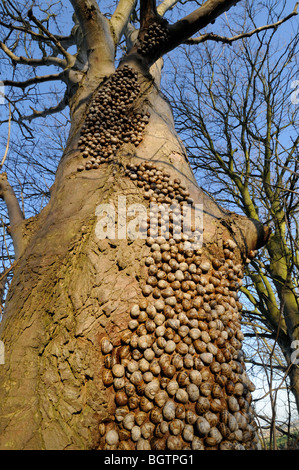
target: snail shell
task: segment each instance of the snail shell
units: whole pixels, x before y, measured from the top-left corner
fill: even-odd
[[[158,379],[154,379],[146,385],[144,391],[145,396],[151,400],[153,400],[155,396],[160,389],[160,384]]]
[[[138,304],[134,304],[131,308],[130,313],[132,318],[136,318],[138,317],[140,313],[140,309]],[[151,265],[154,262],[153,259]]]
[[[99,432],[100,436],[104,436],[106,431],[106,428],[105,423],[100,423],[99,426]]]
[[[170,422],[169,427],[169,429],[170,433],[176,436],[182,433],[184,426],[184,424],[182,420],[178,419],[174,419],[174,420]]]
[[[199,389],[197,385],[193,383],[187,385],[187,391],[188,397],[191,402],[194,402],[198,400],[199,398]]]
[[[132,413],[127,413],[124,417],[122,421],[123,427],[128,430],[131,430],[133,427],[135,423],[135,415]]]
[[[185,355],[188,353],[189,348],[187,344],[183,342],[179,342],[176,346],[176,351],[178,354]]]
[[[128,405],[129,409],[133,410],[134,409],[138,408],[139,404],[139,398],[134,396],[130,397],[129,397],[128,401]]]
[[[118,433],[119,437],[119,440],[122,441],[128,441],[131,437],[131,432],[126,429],[119,429]]]
[[[198,415],[204,414],[206,412],[210,409],[210,402],[208,398],[201,396],[196,403],[195,408]]]
[[[181,419],[185,419],[186,413],[185,406],[182,404],[178,403],[176,406],[175,414],[176,418]]]
[[[207,436],[204,440],[204,441],[206,445],[206,446],[211,447],[215,447],[217,444],[217,442],[215,438],[213,437]]]
[[[181,371],[177,376],[177,381],[180,387],[182,387],[186,386],[189,382],[189,374],[185,371]]]
[[[179,388],[179,385],[177,381],[175,380],[171,380],[168,384],[166,388],[168,395],[173,396],[174,396]]]
[[[238,428],[238,424],[236,418],[231,414],[229,414],[228,418],[227,425],[231,432],[235,432]]]
[[[136,449],[139,450],[151,450],[151,446],[148,440],[146,439],[140,438],[137,442]]]
[[[206,436],[209,432],[211,428],[211,427],[208,421],[203,417],[199,417],[196,421],[195,426],[197,433],[201,436]]]
[[[146,422],[142,424],[141,429],[141,433],[143,438],[145,439],[149,439],[153,433],[155,426],[153,423],[149,422]]]
[[[117,444],[119,441],[119,436],[117,432],[118,431],[113,430],[109,430],[106,434],[105,439],[107,444],[110,445],[117,445]]]
[[[217,425],[218,421],[218,416],[214,413],[210,411],[207,411],[204,415],[204,417],[209,423],[211,427],[213,427]]]
[[[161,409],[157,408],[155,408],[151,410],[150,415],[150,419],[154,424],[158,424],[162,422],[163,421],[163,417]]]
[[[148,415],[146,412],[140,411],[137,413],[136,413],[135,417],[135,421],[138,426],[141,426],[144,422],[147,419]]]
[[[198,436],[194,436],[193,440],[192,438],[191,449],[194,450],[205,450],[205,448],[202,439],[201,440]]]
[[[198,353],[204,353],[206,350],[207,345],[206,344],[204,341],[197,339],[199,340],[195,340],[194,343],[193,342],[195,348]]]
[[[164,375],[169,378],[171,378],[175,375],[176,371],[176,369],[174,365],[170,364],[167,364],[163,367],[162,365],[162,370]]]
[[[126,394],[123,390],[120,390],[116,392],[115,397],[115,403],[119,406],[125,406],[128,402],[128,398]]]
[[[188,402],[189,397],[187,392],[183,389],[179,388],[177,391],[175,396],[177,401],[180,403],[184,403],[184,404]]]
[[[165,450],[166,444],[166,440],[165,438],[161,438],[159,439],[153,439],[151,442],[151,449],[154,450],[158,451],[161,450]],[[163,436],[158,436],[160,437],[164,436],[162,435]]]
[[[213,386],[212,390],[212,394],[214,398],[221,398],[223,396],[223,392],[221,386],[217,383],[216,382]]]
[[[234,392],[235,396],[242,396],[244,392],[244,385],[241,383],[237,383],[236,385],[235,383]]]
[[[134,425],[131,430],[131,439],[135,442],[137,442],[141,437],[141,430],[139,426],[135,425]]]
[[[181,450],[182,448],[182,442],[179,436],[172,435],[167,438],[167,449],[172,450]]]
[[[213,354],[208,352],[205,352],[200,354],[200,359],[206,364],[211,364],[213,360]]]
[[[211,411],[217,413],[223,410],[223,406],[220,399],[219,401],[217,398],[210,401],[210,407]]]
[[[227,394],[232,395],[233,395],[235,390],[235,386],[233,382],[230,380],[228,380],[226,384],[226,390]]]
[[[168,399],[168,394],[165,390],[161,390],[157,392],[154,398],[154,403],[159,407],[163,407],[166,402]]]
[[[230,431],[226,424],[223,423],[223,422],[219,422],[217,426],[219,431],[224,439],[228,438],[229,434],[230,436]]]
[[[216,427],[212,427],[209,433],[209,437],[214,438],[216,442],[215,443],[216,445],[220,443],[222,441],[223,437],[221,433]]]
[[[184,362],[180,354],[175,354],[172,360],[172,363],[177,370],[181,369],[184,365]]]
[[[104,369],[102,376],[102,378],[104,385],[108,387],[109,386],[113,384],[113,375],[111,369]]]
[[[123,365],[121,364],[115,364],[112,368],[112,372],[113,376],[119,378],[123,377],[125,373],[125,369]]]
[[[235,412],[239,411],[240,407],[239,406],[238,400],[233,396],[229,396],[227,400],[228,407],[230,411]]]
[[[113,346],[109,339],[107,338],[103,338],[101,342],[101,349],[103,354],[108,354],[112,351],[113,347]]]
[[[176,407],[175,403],[171,400],[168,400],[165,404],[162,410],[163,415],[166,421],[170,421],[174,419],[175,419],[175,413]]]
[[[138,370],[137,370],[133,372],[130,378],[130,382],[135,385],[136,385],[141,382],[142,382],[143,378],[142,377],[142,373]]]
[[[110,369],[111,369],[113,365],[115,362],[115,361],[111,354],[109,354],[105,356],[104,360],[104,364],[105,368]]]
[[[143,411],[147,412],[151,411],[151,410],[154,406],[152,402],[145,397],[143,395],[140,400],[140,409]]]
[[[233,450],[234,447],[232,442],[226,441],[222,441],[219,446],[219,449],[222,450]]]

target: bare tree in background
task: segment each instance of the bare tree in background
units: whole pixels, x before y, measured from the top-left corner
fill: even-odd
[[[0,367],[0,449],[251,449],[259,447],[251,404],[253,386],[246,373],[243,355],[238,293],[246,260],[267,242],[270,229],[255,218],[236,214],[222,208],[198,188],[184,148],[175,131],[170,106],[160,91],[162,58],[237,4],[238,0],[213,0],[183,3],[165,0],[158,7],[154,1],[120,0],[114,9],[107,4],[107,12],[101,11],[96,0],[72,0],[64,12],[61,4],[30,4],[6,0],[1,5],[1,51],[8,68],[3,80],[12,111],[12,124],[18,123],[26,142],[33,137],[30,125],[36,118],[45,118],[68,109],[70,124],[69,136],[56,170],[49,201],[40,212],[27,219],[5,174],[1,175],[1,195],[7,206],[15,260],[10,269],[14,274],[7,294],[1,329],[1,339],[5,346],[5,365]],[[117,217],[107,221],[110,230],[123,231],[119,202],[125,196],[127,207],[151,209],[138,226],[146,237],[99,237],[101,208],[115,207]],[[194,216],[197,203],[203,205],[203,246],[194,248],[192,244],[202,236],[201,230],[190,221],[188,234],[176,234],[184,208],[189,207]],[[150,229],[153,221],[162,228],[158,237],[153,237]],[[164,231],[170,206],[169,240]],[[51,89],[51,97],[43,101],[44,91]],[[174,7],[178,7],[179,20],[172,15]],[[57,82],[64,84],[63,92],[54,86]],[[285,20],[297,14],[295,9]],[[164,207],[157,213],[157,205]]]

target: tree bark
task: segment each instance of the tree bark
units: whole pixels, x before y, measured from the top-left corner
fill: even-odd
[[[27,223],[27,244],[16,265],[7,299],[5,315],[1,324],[1,338],[5,345],[5,365],[0,368],[1,401],[0,406],[0,449],[86,449],[109,448],[181,448],[188,446],[204,445],[214,449],[221,444],[210,436],[196,438],[193,444],[169,433],[160,439],[151,429],[149,437],[141,437],[137,442],[127,435],[129,431],[122,426],[119,415],[127,406],[116,405],[115,400],[121,398],[116,385],[107,384],[105,374],[111,375],[111,363],[127,364],[136,354],[136,347],[127,340],[136,336],[132,333],[128,336],[131,306],[137,305],[141,308],[154,306],[156,299],[143,293],[148,277],[146,259],[152,254],[151,249],[144,239],[98,239],[96,232],[96,208],[102,203],[114,203],[116,208],[118,196],[126,196],[128,205],[135,202],[148,204],[143,187],[135,184],[126,165],[153,162],[158,168],[168,170],[171,180],[179,177],[196,203],[202,203],[204,208],[204,247],[198,253],[202,261],[209,259],[213,261],[214,267],[196,277],[196,285],[212,284],[208,280],[222,265],[222,294],[213,292],[201,295],[188,289],[185,300],[205,302],[207,311],[222,307],[227,310],[227,316],[222,318],[223,327],[235,341],[224,349],[216,348],[220,357],[225,352],[231,375],[243,388],[237,408],[246,416],[248,429],[243,442],[244,448],[257,446],[250,408],[250,395],[251,385],[246,375],[240,349],[239,306],[236,294],[236,280],[228,281],[228,272],[233,280],[242,277],[242,265],[250,252],[265,242],[266,231],[254,221],[224,211],[204,195],[198,187],[186,157],[183,147],[174,130],[171,110],[149,75],[145,76],[136,72],[138,79],[132,84],[141,86],[136,98],[122,113],[150,113],[150,119],[143,133],[143,140],[137,147],[130,141],[117,148],[110,163],[102,162],[97,169],[82,170],[82,152],[78,148],[78,140],[88,113],[78,119],[72,129],[68,145],[58,169],[49,204],[31,224]],[[201,374],[208,374],[213,384],[218,374],[211,372],[212,365],[202,363],[197,366]],[[198,324],[200,313],[207,325],[214,317],[199,307],[194,317]],[[223,382],[220,395],[223,411],[228,409],[227,401],[229,397]],[[140,407],[146,409],[140,383],[140,393],[136,391],[134,396]],[[227,446],[238,447],[241,443],[232,436],[230,440],[222,439]],[[105,338],[114,346],[112,351],[103,351]],[[201,362],[199,352],[191,348],[193,361]],[[158,376],[161,382],[170,380],[164,369]],[[189,401],[185,408],[194,413],[194,403]],[[182,303],[177,302],[176,314],[183,313]],[[95,92],[107,91],[108,80]],[[213,363],[221,364],[219,359],[212,355]],[[117,430],[117,445],[111,444]],[[190,305],[185,307],[186,313],[190,312]],[[148,335],[154,340],[155,331]],[[144,411],[148,417],[151,411]]]

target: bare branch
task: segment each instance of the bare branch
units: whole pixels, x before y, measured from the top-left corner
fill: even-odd
[[[203,5],[173,25],[169,27],[170,39],[166,48],[162,53],[168,52],[184,42],[199,30],[214,22],[221,14],[229,10],[231,7],[236,5],[241,0],[207,0]]]
[[[29,10],[28,15],[28,16],[40,29],[55,45],[57,48],[65,58],[66,59],[68,64],[72,64],[74,62],[74,58],[72,54],[69,53],[64,49],[59,41],[55,35],[54,35],[46,28],[44,26],[33,14],[32,10]]]
[[[47,108],[41,111],[36,110],[31,107],[31,108],[33,112],[31,115],[25,116],[22,117],[22,120],[26,120],[30,122],[34,119],[40,117],[45,117],[56,113],[64,110],[68,104],[66,94],[63,99],[56,105],[49,108]]]
[[[10,86],[24,89],[29,86],[40,83],[42,83],[50,81],[65,81],[65,73],[64,71],[56,74],[50,74],[42,76],[36,76],[22,82],[11,80],[4,80],[3,83],[6,86]]]
[[[297,8],[298,10],[298,2],[297,2],[294,9],[292,13],[288,15],[284,18],[272,24],[259,27],[249,32],[240,34],[229,38],[211,33],[207,33],[200,36],[196,38],[192,38],[185,41],[186,44],[198,44],[204,42],[208,40],[230,44],[233,42],[243,38],[247,38],[266,30],[273,29],[277,28],[277,27],[285,22],[294,16],[298,15]]]
[[[3,51],[11,60],[14,64],[19,64],[26,65],[34,67],[41,66],[53,65],[58,66],[64,69],[67,65],[67,61],[56,57],[44,57],[37,59],[33,58],[29,58],[15,55],[4,43],[0,42],[0,47]]]
[[[89,57],[89,72],[94,73],[90,70],[94,67],[99,69],[99,63],[102,74],[108,74],[114,72],[114,58],[115,48],[109,20],[103,16],[96,1],[97,0],[90,0],[86,2],[83,0],[70,0],[79,22],[83,34],[86,51],[88,51]]]
[[[110,20],[110,22],[114,32],[114,36],[115,44],[117,44],[122,36],[127,25],[131,14],[137,4],[137,0],[120,0],[115,11]]]
[[[6,147],[4,155],[0,165],[0,170],[1,170],[4,164],[8,153],[10,141],[11,125],[11,105],[9,102],[9,113],[8,130],[8,135]]]
[[[180,0],[165,0],[157,7],[157,11],[160,16],[163,16],[167,11],[172,9]]]

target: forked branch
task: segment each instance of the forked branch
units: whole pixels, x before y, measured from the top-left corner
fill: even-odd
[[[277,28],[279,26],[290,19],[294,16],[298,15],[298,7],[299,3],[297,2],[293,11],[293,12],[288,15],[284,18],[276,22],[269,25],[265,25],[257,28],[249,32],[239,34],[230,38],[222,36],[212,33],[207,33],[195,38],[191,38],[185,41],[186,44],[199,44],[204,42],[208,40],[230,44],[233,42],[243,38],[247,38],[266,30],[273,29]]]

